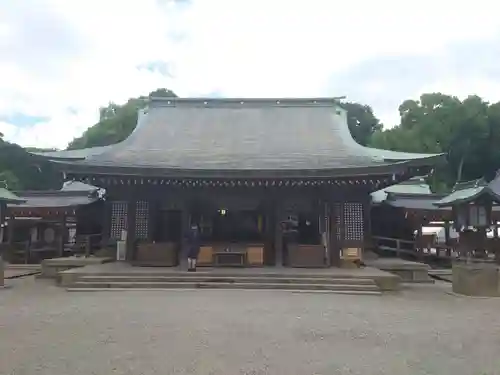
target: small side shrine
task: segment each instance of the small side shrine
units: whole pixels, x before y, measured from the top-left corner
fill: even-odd
[[[44,191],[21,191],[17,193],[22,202],[15,204],[9,202],[6,206],[6,214],[2,223],[6,224],[6,230],[2,237],[8,249],[5,253],[5,258],[12,263],[38,263],[44,259],[79,253],[89,253],[91,245],[98,247],[102,232],[103,194],[99,188],[73,181],[68,181],[60,190]]]
[[[500,205],[500,174],[498,174],[492,181],[488,182],[484,179],[480,179],[456,184],[452,192],[438,201],[434,203],[437,207],[451,207],[454,226],[459,235],[459,241],[458,246],[459,258],[453,265],[453,288],[454,292],[467,295],[482,296],[500,296],[500,242],[496,236],[488,241],[486,232],[494,227],[497,232],[497,222],[493,223],[492,216],[493,207]]]

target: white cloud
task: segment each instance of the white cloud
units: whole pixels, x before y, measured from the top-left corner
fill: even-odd
[[[425,72],[418,72],[422,80],[413,84],[409,93],[416,95],[428,88],[455,93],[473,92],[494,98],[500,83],[475,73],[468,79],[455,79],[453,66],[446,59],[446,49],[458,43],[471,43],[500,35],[495,2],[482,0],[474,1],[474,9],[488,9],[488,12],[471,12],[470,4],[447,0],[436,1],[404,2],[393,0],[352,0],[348,2],[283,0],[194,0],[176,6],[173,1],[145,0],[20,0],[0,4],[0,117],[14,113],[50,117],[51,121],[26,128],[15,128],[12,124],[0,123],[0,129],[9,139],[24,145],[46,147],[64,147],[72,138],[97,121],[98,107],[110,101],[120,102],[160,87],[168,87],[183,96],[201,95],[213,92],[228,96],[310,96],[350,94],[349,86],[332,84],[332,79],[350,72],[353,66],[365,61],[413,56],[428,56],[432,61],[432,69],[441,73],[426,77]],[[373,70],[374,79],[352,77],[354,100],[364,100],[374,105],[376,112],[392,120],[397,112],[396,102],[407,98],[406,93],[385,92],[384,76]],[[171,68],[172,78],[135,68],[150,61],[166,61]],[[406,76],[400,76],[399,84],[404,87]],[[391,97],[386,103],[380,100],[381,96]],[[77,110],[76,116],[69,108]]]

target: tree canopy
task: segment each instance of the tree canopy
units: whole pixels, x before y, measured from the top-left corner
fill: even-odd
[[[476,96],[470,96],[463,100],[440,93],[422,94],[419,100],[406,100],[399,106],[400,124],[390,129],[375,131],[369,144],[374,147],[400,151],[434,153],[446,153],[448,161],[447,165],[435,171],[433,181],[443,188],[452,186],[456,181],[464,181],[483,177],[492,178],[500,165],[500,152],[497,145],[500,144],[500,103],[491,104]]]
[[[360,144],[365,146],[369,144],[374,133],[382,130],[382,124],[374,114],[372,109],[370,106],[352,102],[345,102],[340,104],[347,112],[348,127],[354,139]]]
[[[0,187],[5,187],[11,190],[19,190],[54,189],[59,187],[62,183],[62,176],[48,160],[31,154],[21,147],[15,144],[10,143],[0,138]]]
[[[425,93],[417,100],[406,100],[399,106],[400,123],[393,127],[385,129],[369,105],[352,102],[342,102],[341,106],[347,110],[348,125],[354,139],[362,145],[399,151],[430,153],[446,153],[448,160],[447,165],[437,168],[430,181],[436,189],[441,190],[449,188],[457,181],[472,179],[484,176],[491,177],[500,166],[500,148],[495,146],[500,140],[500,103],[491,104],[476,96],[470,96],[463,100],[456,97],[439,93]],[[153,96],[176,97],[175,93],[167,89],[159,89],[144,97],[133,98],[123,105],[112,103],[100,109],[100,121],[70,143],[69,149],[108,145],[124,140],[134,129],[137,121],[137,111],[145,106],[148,97]]]
[[[148,98],[153,96],[158,97],[176,97],[175,93],[167,89],[157,89],[148,95],[130,99],[125,104],[121,105],[114,103],[110,103],[105,107],[99,108],[99,122],[92,126],[84,132],[82,136],[73,140],[68,146],[68,150],[100,146],[104,146],[120,142],[127,138],[136,127],[138,115],[138,110],[146,106]]]

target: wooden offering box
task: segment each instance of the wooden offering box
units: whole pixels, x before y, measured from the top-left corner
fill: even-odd
[[[167,242],[163,243],[142,243],[137,245],[136,256],[135,262],[139,265],[144,265],[173,266],[177,266],[177,260],[178,244],[173,242]]]
[[[298,244],[289,245],[288,251],[289,251],[288,265],[292,267],[303,267],[305,268],[309,267],[314,268],[325,267],[325,247],[322,245],[312,245]]]
[[[247,266],[256,267],[263,266],[264,260],[264,244],[207,244],[202,246],[201,246],[198,258],[198,266]]]

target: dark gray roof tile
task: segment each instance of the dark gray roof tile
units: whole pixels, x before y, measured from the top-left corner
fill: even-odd
[[[107,146],[104,146],[73,150],[48,151],[30,152],[33,154],[38,156],[42,156],[51,159],[58,159],[67,160],[80,159],[84,159],[90,156],[99,154],[109,149],[113,146],[111,145]]]
[[[23,199],[18,196],[7,189],[3,188],[0,188],[0,202],[11,203],[17,204],[23,202]]]
[[[487,182],[483,179],[474,180],[470,181],[457,183],[451,193],[435,203],[438,206],[444,207],[445,206],[451,206],[460,204],[473,202],[481,196],[489,196],[494,202],[500,203],[500,174],[497,173],[497,175],[491,182]]]
[[[159,98],[152,100],[147,110],[140,115],[136,129],[126,140],[98,153],[91,154],[75,164],[92,166],[134,168],[148,168],[168,170],[249,171],[292,170],[323,170],[374,167],[411,160],[423,166],[433,165],[440,156],[435,154],[411,154],[363,147],[355,142],[348,130],[346,112],[339,108],[335,99],[192,99]]]
[[[24,202],[20,204],[9,204],[8,206],[18,207],[22,208],[27,207],[33,208],[72,207],[89,204],[98,200],[97,195],[92,195],[87,192],[63,191],[22,191],[17,194]]]

